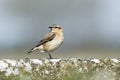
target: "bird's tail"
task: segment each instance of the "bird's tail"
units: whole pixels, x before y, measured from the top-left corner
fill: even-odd
[[[26,53],[29,54],[35,50],[35,48],[33,48],[28,52]]]
[[[31,49],[29,52],[26,53],[29,54],[33,51]]]

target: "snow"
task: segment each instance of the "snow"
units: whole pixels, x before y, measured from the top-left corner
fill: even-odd
[[[53,66],[54,65],[62,59],[50,59],[51,62],[53,62]]]
[[[100,63],[100,60],[98,59],[91,59],[91,61],[96,63]]]
[[[17,62],[16,67],[23,67],[24,66],[23,63],[19,62]]]
[[[16,61],[15,60],[5,59],[4,60],[5,62],[10,64],[11,66],[15,66],[16,65]]]
[[[12,74],[13,71],[13,67],[10,67],[6,69],[6,71],[5,75],[8,76],[11,74]]]
[[[5,70],[8,66],[8,64],[3,61],[0,60],[0,71],[5,71]]]
[[[44,63],[49,63],[49,61],[50,60],[46,59],[45,58]]]
[[[18,75],[19,73],[19,72],[18,68],[15,68],[13,72],[14,75]]]
[[[120,60],[116,59],[112,59],[113,62],[118,63],[120,62]]]
[[[86,59],[84,62],[85,63],[87,63]]]
[[[50,59],[51,62],[58,62],[62,59]]]
[[[79,71],[81,74],[83,71],[83,70],[80,66]]]
[[[43,63],[41,60],[37,59],[30,59],[31,62],[35,64],[39,64],[42,65]]]
[[[25,67],[26,68],[24,68],[26,72],[31,72],[32,68],[30,64],[31,63],[26,62],[28,63],[24,63]]]
[[[8,76],[12,74],[17,75],[19,74],[19,72],[18,68],[13,69],[15,68],[12,67],[10,67],[6,69],[6,71],[5,75]]]
[[[47,74],[51,73],[47,70],[45,70],[45,73]]]

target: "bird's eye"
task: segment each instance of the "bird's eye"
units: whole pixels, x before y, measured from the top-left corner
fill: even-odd
[[[55,28],[57,28],[56,26]]]
[[[57,28],[62,29],[60,27]]]

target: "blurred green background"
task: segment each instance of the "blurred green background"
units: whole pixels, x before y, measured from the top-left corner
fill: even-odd
[[[65,40],[62,46],[57,50],[52,53],[53,57],[65,57],[63,58],[69,57],[88,58],[90,57],[95,58],[93,57],[99,58],[120,57],[120,4],[120,0],[67,0],[0,0],[0,58],[24,58],[28,57],[33,58],[43,58],[48,56],[49,55],[43,53],[39,54],[39,51],[33,52],[33,54],[31,54],[27,55],[26,53],[39,42],[48,31],[49,30],[48,26],[55,23],[55,24],[59,24],[63,28],[64,32]]]

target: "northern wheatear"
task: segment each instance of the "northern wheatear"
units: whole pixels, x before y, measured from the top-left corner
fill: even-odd
[[[28,53],[30,53],[36,50],[40,50],[40,52],[47,52],[50,58],[52,58],[51,54],[49,53],[51,52],[58,48],[63,42],[64,39],[63,32],[62,28],[58,25],[56,24],[54,24],[49,27],[50,29],[49,33],[45,35],[45,36],[35,47],[31,49]]]

